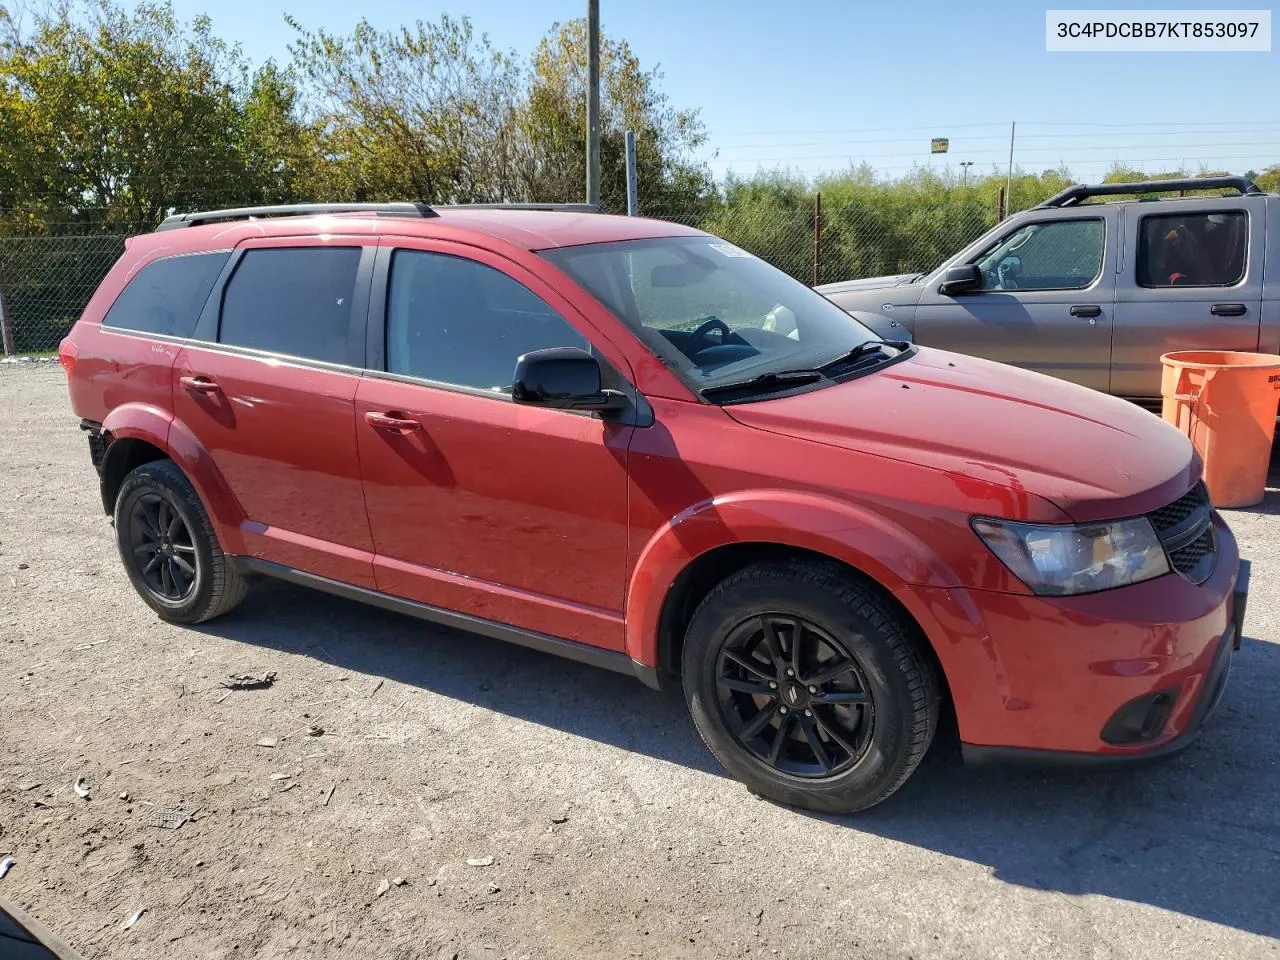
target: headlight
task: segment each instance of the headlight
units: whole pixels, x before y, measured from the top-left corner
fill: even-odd
[[[1063,525],[1040,525],[984,519],[973,519],[972,528],[1002,562],[1023,582],[1038,595],[1069,595],[1099,591],[1147,580],[1168,573],[1169,567],[1164,550],[1148,520],[1139,518],[1113,522],[1075,526]]]

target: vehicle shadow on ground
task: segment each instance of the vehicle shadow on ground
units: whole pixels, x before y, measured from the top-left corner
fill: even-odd
[[[1093,894],[1139,902],[1270,937],[1280,937],[1280,764],[1276,760],[1280,707],[1280,645],[1247,639],[1237,657],[1226,699],[1198,742],[1179,758],[1154,767],[1108,774],[1048,774],[1005,769],[970,770],[962,765],[954,733],[940,736],[919,770],[894,799],[858,816],[817,819],[983,864],[998,880],[1071,896]],[[486,638],[447,629],[288,584],[260,580],[239,611],[199,629],[231,639],[313,657],[343,670],[381,676],[538,724],[715,775],[723,773],[697,737],[679,696],[656,694],[633,679]]]

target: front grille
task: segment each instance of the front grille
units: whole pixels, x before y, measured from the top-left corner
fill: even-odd
[[[1147,515],[1164,547],[1171,567],[1193,583],[1203,582],[1212,571],[1216,552],[1216,540],[1212,524],[1212,510],[1207,490],[1201,481],[1189,492],[1174,502]]]

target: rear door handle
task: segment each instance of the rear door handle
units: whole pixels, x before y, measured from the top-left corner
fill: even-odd
[[[396,413],[382,413],[371,411],[365,414],[366,421],[374,428],[390,432],[397,432],[402,433],[422,430],[421,422]]]
[[[1211,314],[1217,316],[1243,316],[1246,312],[1246,308],[1245,304],[1239,303],[1219,303],[1211,306]]]
[[[199,393],[210,394],[218,392],[220,388],[218,384],[210,378],[203,376],[184,376],[180,378],[181,385],[188,390]]]
[[[1102,311],[1100,306],[1096,305],[1075,305],[1070,307],[1070,315],[1075,317],[1094,318],[1100,316]]]

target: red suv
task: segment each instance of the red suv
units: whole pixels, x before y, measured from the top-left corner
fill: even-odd
[[[675,224],[568,208],[456,207],[392,204],[268,208],[173,216],[152,234],[133,238],[61,348],[74,410],[83,420],[126,571],[143,600],[169,622],[198,623],[234,608],[252,575],[268,575],[639,676],[653,686],[679,678],[698,729],[720,762],[760,795],[822,811],[856,811],[889,797],[922,760],[943,710],[953,711],[968,760],[1014,757],[1103,763],[1170,755],[1192,740],[1221,695],[1242,625],[1248,574],[1231,533],[1209,503],[1191,445],[1173,428],[1126,402],[1013,367],[879,339],[831,302],[728,242]]]

